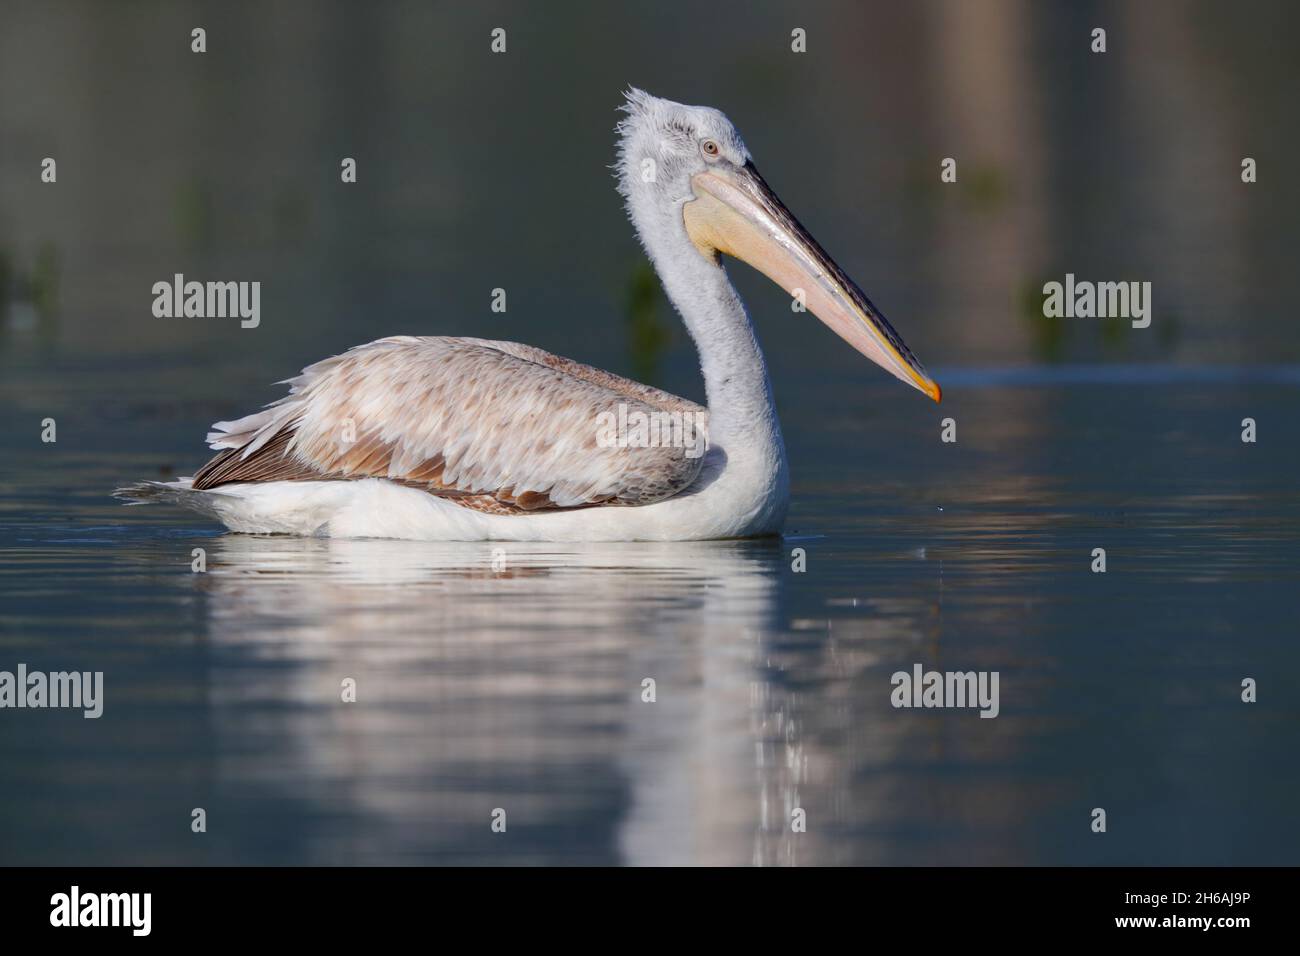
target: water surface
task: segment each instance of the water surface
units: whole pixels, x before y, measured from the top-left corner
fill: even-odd
[[[164,510],[119,507],[105,496],[118,480],[158,471],[158,460],[196,461],[192,432],[132,415],[115,426],[155,451],[26,445],[4,473],[2,659],[34,668],[105,671],[105,716],[94,722],[68,712],[7,711],[2,722],[4,862],[313,863],[1285,863],[1295,858],[1297,682],[1297,426],[1269,410],[1295,406],[1294,385],[970,385],[949,394],[959,442],[941,444],[934,411],[910,408],[904,390],[879,381],[856,416],[834,382],[788,417],[796,499],[785,540],[667,544],[451,544],[239,536]],[[890,675],[919,662],[932,669],[999,671],[1001,715],[892,709]],[[1261,442],[1243,446],[1237,422],[1244,409],[1261,417]],[[1239,702],[1239,681],[1258,679],[1260,703]],[[1111,831],[1091,834],[1089,812],[1105,806]],[[191,808],[207,809],[208,834],[189,832]],[[1107,574],[1090,572],[1094,546],[1108,550]],[[507,834],[489,830],[495,808],[507,810]],[[807,812],[807,833],[790,831],[793,808]],[[341,702],[343,679],[356,680],[357,702]],[[192,549],[205,549],[207,572],[192,572]],[[642,702],[644,679],[655,680],[656,702]],[[794,548],[806,553],[806,572],[794,572]]]

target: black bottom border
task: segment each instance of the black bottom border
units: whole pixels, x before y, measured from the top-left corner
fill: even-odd
[[[0,905],[6,941],[35,937],[51,941],[61,936],[81,944],[138,939],[215,942],[286,938],[299,942],[372,941],[395,932],[423,933],[451,928],[495,942],[514,929],[535,943],[555,932],[566,939],[614,942],[599,929],[613,920],[625,923],[633,937],[679,924],[744,936],[751,927],[762,937],[783,930],[815,940],[828,930],[873,934],[883,930],[921,933],[917,940],[1035,939],[1048,936],[1230,941],[1243,933],[1284,930],[1296,871],[1288,868],[971,868],[825,869],[782,871],[682,869],[304,868],[59,868],[0,869]],[[102,897],[87,905],[90,894],[149,894],[149,934],[138,937],[131,926],[54,926],[51,922],[69,922],[74,885],[83,914],[98,913]],[[123,912],[120,922],[142,922],[143,895],[136,910]],[[104,908],[126,907],[120,896]]]

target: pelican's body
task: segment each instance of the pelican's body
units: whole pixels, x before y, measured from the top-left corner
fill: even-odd
[[[864,354],[937,400],[938,389],[878,312],[765,186],[733,126],[717,110],[680,105],[633,90],[620,128],[619,185],[635,228],[699,351],[709,408],[529,346],[469,338],[399,336],[378,340],[305,368],[284,399],[240,420],[217,423],[207,440],[220,453],[188,480],[136,485],[120,493],[132,501],[168,500],[216,518],[236,532],[439,540],[687,540],[779,534],[790,497],[787,462],[766,368],[747,314],[719,261],[723,253],[747,260],[776,281]],[[637,428],[651,420],[664,428]]]

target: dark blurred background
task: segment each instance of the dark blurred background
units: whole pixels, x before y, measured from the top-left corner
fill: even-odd
[[[1300,291],[1293,227],[1300,187],[1289,167],[1300,133],[1291,119],[1300,66],[1288,47],[1300,17],[1294,4],[988,2],[758,4],[721,1],[692,4],[5,3],[0,66],[0,263],[4,368],[42,366],[85,355],[136,366],[152,357],[202,365],[204,374],[255,389],[268,375],[383,334],[402,332],[516,338],[698,395],[693,353],[646,271],[608,173],[620,90],[632,83],[669,98],[718,106],[735,121],[770,182],[884,310],[930,367],[1097,360],[1184,363],[1284,363],[1300,357],[1290,311]],[[1044,320],[1038,307],[1042,283],[1070,271],[1081,278],[1151,280],[1157,320],[1144,332],[1118,322]],[[264,323],[255,333],[218,320],[155,320],[149,287],[177,271],[201,279],[261,279]],[[817,326],[789,313],[780,291],[736,269],[777,371],[790,362],[858,367],[859,359]],[[489,311],[490,289],[502,286],[510,296],[506,314]],[[58,159],[58,186],[40,183],[40,160]],[[339,182],[341,157],[358,159],[358,183]],[[940,184],[939,162],[958,159],[958,183]],[[190,53],[189,30],[205,27],[209,52]],[[1089,31],[1107,28],[1108,53],[1091,54]],[[489,54],[489,32],[507,28],[507,53]],[[1241,183],[1240,161],[1256,158],[1260,182]],[[808,53],[790,52],[790,30],[807,30]]]

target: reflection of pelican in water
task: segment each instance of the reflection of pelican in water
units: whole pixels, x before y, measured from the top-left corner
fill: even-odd
[[[777,546],[756,541],[653,544],[511,545],[504,551],[483,545],[228,536],[212,543],[208,574],[196,578],[207,592],[208,638],[214,650],[213,709],[222,763],[221,788],[267,787],[319,823],[310,836],[312,861],[424,861],[753,862],[785,859],[791,835],[782,809],[799,785],[802,763],[784,755],[799,744],[781,718],[782,695],[758,679],[769,637],[778,627],[777,589],[784,558]],[[512,841],[491,843],[490,813],[505,808]],[[782,736],[776,755],[756,762],[756,742],[775,727]],[[357,703],[341,703],[341,681],[355,678]],[[352,817],[359,824],[335,834],[327,821]],[[655,702],[642,701],[647,678],[654,681]]]
[[[715,109],[686,106],[632,91],[621,123],[618,172],[630,219],[698,348],[708,400],[708,411],[689,401],[526,345],[477,339],[403,336],[382,339],[312,365],[291,382],[290,395],[259,413],[215,425],[207,439],[219,453],[192,478],[170,483],[148,482],[120,492],[129,500],[168,500],[213,516],[235,531],[446,540],[687,540],[755,536],[780,532],[789,500],[787,463],[766,369],[746,311],[719,262],[723,253],[741,259],[768,275],[862,354],[937,401],[940,391],[883,316],[791,214],[758,173],[740,136],[726,117]],[[701,426],[707,430],[708,450],[683,436]]]

